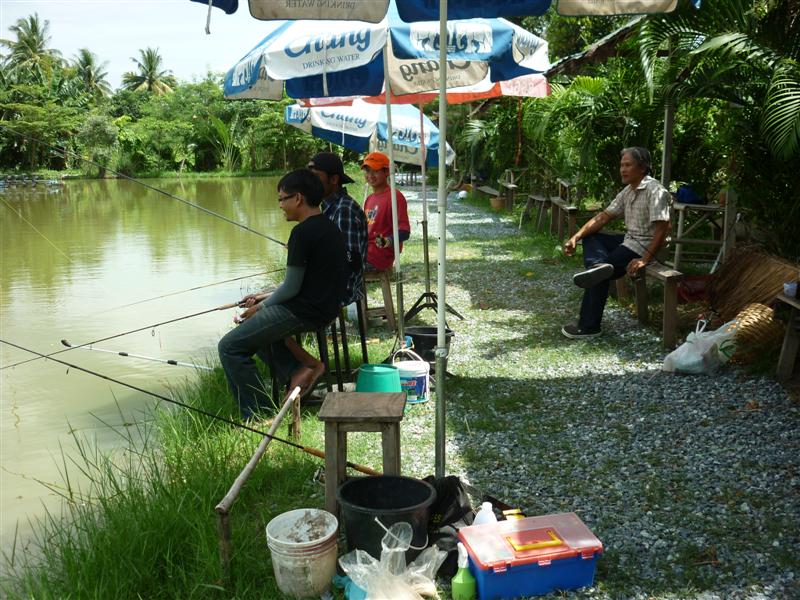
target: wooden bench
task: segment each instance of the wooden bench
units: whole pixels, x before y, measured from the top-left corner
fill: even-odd
[[[527,195],[526,203],[520,215],[519,228],[521,230],[523,222],[533,219],[534,210],[535,208],[536,219],[535,223],[537,232],[541,231],[541,225],[543,221],[547,208],[546,204],[547,200],[545,196],[535,193],[531,193]]]
[[[664,287],[662,341],[664,349],[671,349],[676,346],[677,338],[677,283],[685,277],[682,273],[659,263],[651,263],[646,266],[644,275],[640,275],[634,278],[635,300],[637,318],[640,324],[646,325],[649,321],[646,279],[651,278],[662,282]]]
[[[484,185],[476,187],[475,190],[484,194],[490,198],[499,198],[501,193],[497,190],[489,186]]]
[[[577,219],[578,207],[570,204],[562,198],[556,197],[550,197],[551,211],[551,234],[556,235],[560,241],[563,241],[565,236],[570,237],[577,231]]]
[[[502,188],[501,194],[504,200],[505,208],[510,211],[513,210],[515,192],[519,186],[514,183],[506,181],[498,180],[498,182]]]

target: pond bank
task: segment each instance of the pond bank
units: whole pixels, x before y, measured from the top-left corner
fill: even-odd
[[[798,596],[800,445],[797,432],[800,410],[776,382],[728,368],[715,378],[667,376],[659,371],[663,355],[656,330],[642,329],[625,309],[612,305],[607,308],[603,338],[577,342],[561,337],[560,326],[575,319],[580,293],[569,281],[578,261],[562,258],[552,237],[518,233],[513,221],[473,205],[450,200],[448,218],[448,302],[468,319],[447,318],[455,333],[448,367],[447,470],[532,515],[575,510],[605,545],[594,588],[568,593],[572,598],[777,598]],[[262,528],[273,515],[300,506],[323,506],[322,489],[312,477],[320,462],[274,444],[246,488],[233,516],[235,549],[234,582],[227,588],[220,582],[212,510],[257,444],[257,438],[180,413],[161,416],[152,452],[164,462],[152,485],[137,495],[123,494],[99,504],[129,510],[134,520],[100,519],[83,542],[62,541],[84,548],[72,569],[55,569],[42,586],[27,585],[28,596],[58,595],[62,590],[100,597],[109,580],[116,585],[117,597],[177,594],[182,597],[276,597]],[[403,474],[423,477],[433,473],[434,402],[410,407],[402,424]],[[420,229],[421,204],[408,193],[413,236],[403,255],[407,306],[424,290]],[[201,380],[186,396],[203,406],[235,411],[219,373]],[[380,451],[369,434],[356,434],[349,445],[349,460],[375,467],[380,465]],[[302,443],[322,448],[322,431],[313,408],[304,413]],[[382,335],[371,339],[370,360],[379,362],[388,354],[390,341]],[[436,214],[430,216],[431,252],[435,256]],[[425,310],[413,324],[434,323],[434,313]],[[61,577],[66,570],[80,585]]]

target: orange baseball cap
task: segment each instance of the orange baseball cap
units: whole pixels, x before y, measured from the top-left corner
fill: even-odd
[[[362,168],[367,167],[373,170],[377,170],[386,168],[389,169],[389,160],[388,156],[380,152],[372,152],[365,157],[362,164]]]

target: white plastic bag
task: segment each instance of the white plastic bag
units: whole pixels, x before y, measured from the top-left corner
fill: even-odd
[[[405,553],[410,546],[413,533],[409,523],[400,522],[392,525],[382,539],[382,549],[380,561],[375,560],[369,553],[357,549],[339,558],[339,564],[345,572],[358,587],[365,591],[367,600],[422,600],[423,596],[437,596],[435,585],[435,575],[447,554],[434,546],[425,549],[410,565],[406,566]]]
[[[708,321],[700,320],[697,324],[695,332],[689,334],[685,342],[665,358],[662,368],[664,372],[676,372],[690,374],[713,374],[721,365],[726,363],[735,352],[735,335],[738,324],[737,320],[729,321],[716,330],[712,331],[704,331]]]

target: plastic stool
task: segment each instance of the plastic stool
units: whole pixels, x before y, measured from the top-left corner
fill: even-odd
[[[382,439],[383,475],[400,475],[401,465],[400,454],[400,422],[403,417],[406,401],[406,393],[347,393],[333,392],[328,393],[318,414],[318,418],[325,423],[325,509],[339,518],[339,507],[336,498],[336,491],[346,478],[347,448],[347,432],[380,432]]]

